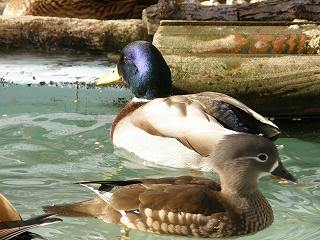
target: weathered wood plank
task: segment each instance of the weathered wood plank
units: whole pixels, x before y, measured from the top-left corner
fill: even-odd
[[[155,33],[159,24],[160,20],[189,20],[206,21],[210,20],[225,21],[291,21],[295,19],[303,19],[312,21],[316,21],[320,20],[320,0],[271,0],[247,4],[223,5],[225,4],[208,6],[202,5],[198,2],[193,0],[188,0],[184,2],[180,3],[175,0],[160,0],[158,4],[150,6],[143,11],[143,20],[148,28],[149,35]]]
[[[224,53],[259,54],[313,54],[317,53],[320,47],[319,41],[320,39],[320,32],[319,23],[310,24],[304,23],[274,22],[209,22],[187,21],[162,21],[160,26],[154,37],[154,42],[164,54],[196,54],[205,53],[210,54]]]
[[[145,27],[143,25],[141,20],[109,20],[105,21],[101,20],[69,18],[41,17],[25,16],[12,18],[0,17],[0,49],[33,49],[50,51],[73,50],[83,52],[97,51],[100,52],[114,52],[120,50],[130,42],[143,39],[148,39]]]
[[[217,91],[233,96],[243,101],[263,114],[277,116],[290,115],[320,115],[320,104],[318,100],[320,96],[320,57],[319,53],[320,45],[320,31],[318,23],[313,24],[281,22],[210,22],[188,21],[162,21],[153,41],[155,45],[162,53],[170,66],[175,87],[186,92]]]
[[[271,116],[320,115],[320,55],[307,55],[284,55],[273,56],[259,55],[227,55],[223,54],[211,56],[186,56],[165,54],[164,56],[172,71],[173,82],[176,87],[187,92],[194,93],[204,91],[213,91],[225,93],[241,100],[261,113]]]
[[[142,10],[148,6],[157,3],[157,0],[119,0],[115,1],[105,0],[9,0],[5,9],[3,15],[12,17],[17,16],[24,16],[28,15],[37,16],[64,17],[87,19],[114,20],[117,19],[141,19]]]

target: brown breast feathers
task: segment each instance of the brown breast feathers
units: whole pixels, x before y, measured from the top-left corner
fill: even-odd
[[[129,102],[121,111],[116,117],[113,122],[110,131],[110,136],[112,140],[113,138],[113,134],[116,126],[123,118],[127,116],[135,110],[137,109],[146,103],[147,102]]]

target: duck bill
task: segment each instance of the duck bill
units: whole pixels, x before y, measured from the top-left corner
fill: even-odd
[[[271,170],[271,174],[278,177],[282,178],[289,181],[296,182],[297,182],[297,179],[289,172],[287,170],[283,165],[281,161],[276,162],[278,163],[275,167],[275,168]]]
[[[118,72],[117,65],[113,70],[109,72],[105,75],[100,78],[96,81],[96,85],[99,86],[108,86],[116,84],[122,83],[122,78],[119,74]]]

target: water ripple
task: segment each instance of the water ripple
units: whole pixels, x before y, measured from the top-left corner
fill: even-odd
[[[41,214],[41,205],[55,204],[80,201],[94,197],[94,194],[80,186],[72,183],[85,180],[106,179],[124,179],[142,177],[150,177],[173,176],[187,174],[185,170],[149,165],[127,153],[118,149],[115,155],[107,132],[114,117],[112,114],[96,115],[89,115],[74,113],[52,113],[48,114],[32,113],[1,118],[0,125],[0,189],[15,205],[25,218],[37,214]],[[298,184],[286,183],[282,185],[266,176],[260,180],[261,190],[270,202],[274,210],[275,220],[272,226],[253,235],[245,236],[238,238],[249,240],[297,240],[320,240],[320,227],[319,223],[320,209],[320,164],[319,160],[320,150],[304,151],[311,148],[309,144],[298,139],[280,139],[280,143],[285,146],[281,151],[281,157],[285,162],[286,167],[300,180]],[[40,229],[35,231],[47,238],[60,240],[115,239],[120,235],[120,227],[104,223],[100,220],[87,218],[64,218],[64,222],[59,224]],[[161,236],[135,231],[131,231],[130,239],[166,240],[171,239],[182,239],[181,237]],[[320,149],[318,144],[310,143],[312,147],[316,146]],[[206,173],[207,178],[214,175]]]
[[[96,129],[103,126],[108,123],[112,123],[114,116],[106,115],[86,115],[74,113],[54,113],[50,114],[42,114],[37,116],[26,114],[13,117],[9,117],[1,119],[0,124],[0,129],[7,128],[19,125],[28,126],[39,127],[46,130],[48,132],[44,135],[50,139],[54,139],[61,136],[65,136],[83,133],[89,131]],[[77,126],[81,123],[86,126]],[[73,121],[72,125],[69,121]]]

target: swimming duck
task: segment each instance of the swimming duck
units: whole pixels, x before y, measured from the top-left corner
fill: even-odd
[[[9,0],[3,13],[4,16],[23,16],[27,15],[42,16],[60,17],[83,18],[106,19],[118,19],[141,18],[142,10],[147,7],[158,2],[158,0]]]
[[[61,219],[57,218],[50,218],[51,214],[46,214],[31,218],[27,220],[23,220],[18,212],[8,200],[0,193],[0,240],[7,240],[11,239],[20,240],[27,240],[31,239],[35,237],[40,237],[37,235],[28,231],[37,227],[56,223],[62,221]]]
[[[267,138],[274,140],[278,138],[282,131],[277,126],[234,98],[221,93],[211,92],[205,92],[194,94],[171,96],[172,87],[171,74],[169,67],[158,49],[150,43],[145,41],[136,41],[128,45],[121,51],[120,58],[114,70],[97,81],[97,85],[109,85],[124,80],[134,95],[133,100],[127,104],[114,120],[110,132],[111,138],[114,145],[133,153],[144,160],[152,161],[158,164],[186,168],[204,168],[205,163],[212,155],[221,141],[229,135],[235,135],[242,132],[261,135]]]
[[[97,217],[101,218],[101,214],[105,214],[104,221],[111,223],[122,224],[128,228],[163,234],[204,237],[224,237],[254,233],[271,225],[273,221],[273,210],[258,188],[258,179],[263,174],[269,172],[273,175],[292,181],[296,181],[294,177],[287,171],[280,160],[277,148],[272,141],[263,137],[251,134],[239,134],[233,136],[229,136],[225,143],[220,144],[218,152],[210,162],[219,175],[220,183],[204,178],[188,176],[173,177],[156,179],[138,179],[123,181],[96,181],[79,183],[95,192],[105,203],[106,207],[101,208],[101,202],[97,202],[97,207],[102,210]],[[88,201],[78,204],[45,207],[45,211],[65,215],[78,215],[82,205],[84,209],[89,209],[92,216],[95,201],[91,200],[93,204],[89,207]]]

